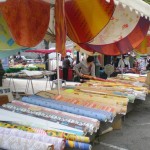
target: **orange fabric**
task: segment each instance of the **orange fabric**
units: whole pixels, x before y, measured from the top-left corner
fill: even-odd
[[[137,52],[143,54],[149,54],[150,52],[150,36],[148,36],[150,35],[146,36],[142,43],[134,50]]]
[[[65,43],[66,41],[66,30],[65,19],[65,15],[64,2],[65,4],[64,0],[56,0],[55,5],[55,23],[56,39],[56,52],[61,53],[63,57],[66,55]]]
[[[1,3],[0,6],[0,10],[2,13],[8,25],[14,40],[19,45],[28,47],[32,47],[37,45],[44,37],[47,30],[49,24],[50,14],[50,4],[42,1],[40,0],[8,0],[4,3]]]
[[[68,35],[72,41],[76,42],[77,43],[81,43],[88,42],[94,38],[106,25],[109,21],[114,11],[114,4],[113,0],[110,0],[110,3],[106,2],[106,0],[66,0],[65,5],[66,18],[67,30]]]

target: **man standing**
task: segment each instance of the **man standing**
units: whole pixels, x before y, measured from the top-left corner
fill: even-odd
[[[84,74],[85,75],[89,75],[95,77],[95,70],[94,57],[93,56],[89,56],[87,59],[74,66],[74,69],[77,75],[82,78]]]
[[[5,72],[2,65],[2,61],[0,59],[0,88],[2,85],[3,76]]]
[[[70,62],[68,58],[68,56],[66,56],[63,61],[63,80],[66,80],[67,82],[68,78],[68,70],[70,66]]]

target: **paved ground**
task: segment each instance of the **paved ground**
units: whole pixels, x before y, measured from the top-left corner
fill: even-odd
[[[121,130],[115,130],[102,136],[101,139],[101,143],[94,146],[93,150],[150,150],[150,96],[149,94],[146,101],[142,103],[137,103],[133,111],[128,114],[124,122],[123,121],[123,126]]]

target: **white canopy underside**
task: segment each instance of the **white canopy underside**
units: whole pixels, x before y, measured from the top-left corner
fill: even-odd
[[[145,18],[150,20],[150,5],[145,2],[142,0],[114,0],[116,6],[117,5],[121,3],[125,9],[125,7],[129,7],[130,11],[132,11],[136,13],[136,14],[140,14],[142,17],[145,16]],[[110,0],[105,0],[108,2],[110,2]]]
[[[114,0],[116,6],[117,5],[121,3],[123,5],[124,9],[125,7],[129,7],[130,11],[132,11],[136,13],[136,14],[140,14],[142,17],[145,16],[145,18],[150,20],[150,5],[145,2],[142,0]],[[55,0],[43,0],[43,1],[52,3],[53,5],[55,2]],[[110,0],[105,0],[108,2],[110,2]]]
[[[122,4],[124,8],[127,7],[129,7],[130,11],[134,11],[136,13],[141,15],[142,17],[145,16],[145,18],[150,20],[150,10],[149,12],[150,8],[150,5],[145,2],[142,0],[114,0],[116,6],[117,5],[120,3]],[[41,0],[47,2],[48,2],[52,4],[56,3],[55,2],[55,0]],[[0,0],[0,2],[4,2],[7,0]],[[108,2],[110,2],[110,0],[105,0]]]

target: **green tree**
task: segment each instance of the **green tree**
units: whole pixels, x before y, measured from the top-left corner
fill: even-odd
[[[149,4],[150,4],[150,0],[142,0],[144,1]]]

